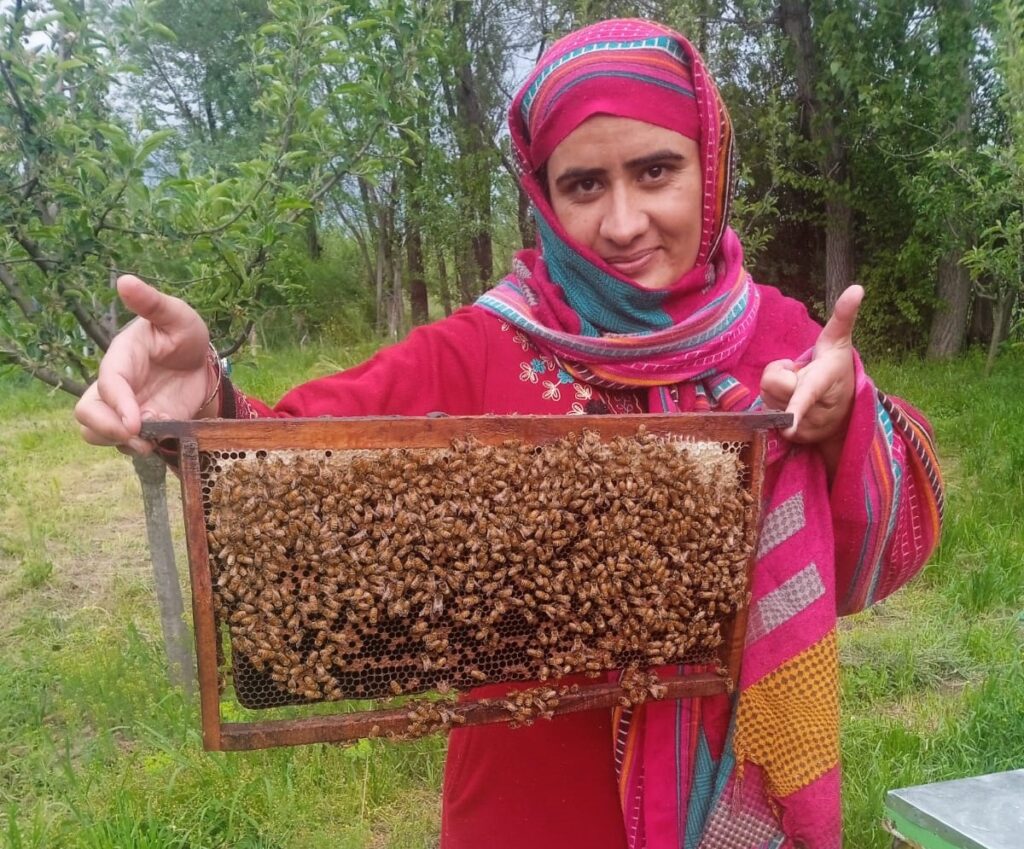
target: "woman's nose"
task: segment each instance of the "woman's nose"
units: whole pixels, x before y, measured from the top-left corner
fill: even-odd
[[[600,225],[600,235],[605,239],[617,245],[628,245],[645,232],[649,224],[648,217],[631,193],[625,187],[613,187],[607,197],[607,206]]]

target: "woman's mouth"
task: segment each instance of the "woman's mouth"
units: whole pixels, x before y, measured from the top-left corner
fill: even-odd
[[[624,275],[633,278],[642,273],[653,263],[658,248],[650,248],[645,250],[619,255],[613,255],[605,258],[606,263]]]

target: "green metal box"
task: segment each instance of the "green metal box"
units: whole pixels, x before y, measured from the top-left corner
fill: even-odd
[[[1024,769],[891,790],[885,800],[886,828],[893,834],[895,849],[1020,849],[1024,849]]]

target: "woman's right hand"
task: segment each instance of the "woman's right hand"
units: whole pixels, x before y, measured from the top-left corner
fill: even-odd
[[[209,366],[209,333],[200,315],[182,300],[161,293],[130,274],[117,280],[117,291],[125,306],[138,316],[113,339],[99,366],[98,378],[84,393],[74,409],[84,440],[94,445],[115,446],[139,454],[148,454],[154,446],[138,437],[143,420],[186,420],[211,412],[199,409],[213,392],[217,372]]]

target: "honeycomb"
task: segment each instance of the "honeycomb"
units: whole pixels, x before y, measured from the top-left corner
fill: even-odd
[[[668,664],[716,663],[724,623],[746,599],[746,568],[752,545],[747,526],[751,500],[738,443],[692,442],[648,433],[641,425],[635,436],[607,439],[587,430],[539,446],[513,440],[490,446],[468,439],[429,449],[201,451],[200,476],[216,617],[229,635],[235,696],[244,707],[260,708],[328,700],[385,699],[434,691],[444,694],[491,683],[537,680],[538,686],[510,694],[503,705],[519,725],[547,715],[567,691],[556,679],[575,674],[607,678],[608,671],[624,669],[623,698],[633,702],[660,696],[658,681],[641,670]],[[444,699],[415,701],[407,707],[411,735],[461,723],[452,702]]]

